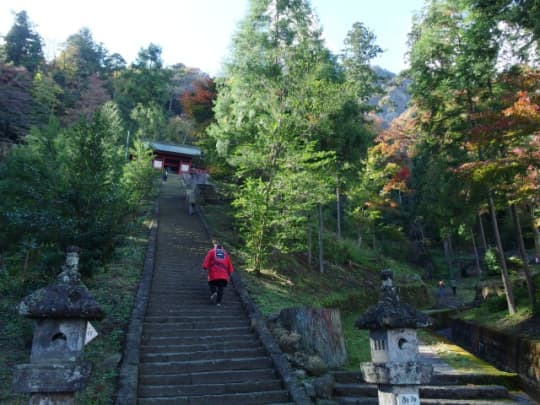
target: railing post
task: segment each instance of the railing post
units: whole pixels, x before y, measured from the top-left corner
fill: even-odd
[[[381,273],[382,283],[382,293],[378,304],[371,307],[356,322],[356,327],[360,329],[369,329],[372,363],[362,363],[361,368],[364,380],[369,383],[377,383],[379,405],[420,405],[419,386],[430,381],[433,370],[432,366],[418,361],[418,344],[416,332],[416,328],[429,326],[432,320],[411,306],[400,302],[393,285],[392,274],[391,270],[385,270]]]
[[[29,405],[74,405],[75,393],[84,387],[91,374],[91,363],[82,360],[84,346],[98,334],[88,321],[103,319],[104,313],[87,289],[81,282],[78,267],[80,249],[72,246],[67,249],[66,262],[54,283],[27,296],[18,306],[19,314],[35,320],[34,332],[30,359],[30,363],[16,366],[13,379],[13,388],[14,392],[31,394]]]

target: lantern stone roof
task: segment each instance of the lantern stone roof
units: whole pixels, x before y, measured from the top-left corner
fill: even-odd
[[[388,270],[384,270],[381,275],[383,282],[381,297],[377,304],[368,308],[366,312],[357,319],[355,326],[359,329],[367,329],[371,330],[382,329],[388,329],[409,328],[413,329],[427,327],[431,325],[432,321],[429,317],[412,306],[408,304],[401,302],[392,284],[392,273]]]
[[[43,319],[46,318],[63,318],[95,320],[101,319],[105,316],[103,311],[97,302],[92,296],[86,286],[81,282],[78,270],[78,252],[74,251],[68,251],[68,260],[66,260],[67,265],[62,266],[62,271],[58,276],[56,281],[48,286],[38,290],[25,297],[18,307],[19,315],[31,318]]]
[[[150,141],[150,147],[155,151],[165,152],[170,153],[187,156],[197,157],[201,156],[201,149],[195,146],[182,144],[174,144],[161,141]]]

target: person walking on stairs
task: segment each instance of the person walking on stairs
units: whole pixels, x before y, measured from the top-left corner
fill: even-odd
[[[189,215],[192,215],[195,211],[196,198],[194,188],[191,188],[191,186],[187,188],[186,193],[186,199],[188,206],[188,211]]]
[[[220,306],[222,302],[224,288],[225,288],[230,280],[230,275],[234,270],[229,254],[225,251],[220,243],[216,240],[212,240],[213,246],[206,255],[202,265],[203,271],[208,271],[208,283],[210,290],[210,303]]]

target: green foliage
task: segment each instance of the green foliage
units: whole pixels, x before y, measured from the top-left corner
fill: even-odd
[[[161,139],[162,135],[161,134],[165,131],[166,123],[164,112],[160,106],[152,102],[150,105],[137,104],[130,114],[130,117],[136,125],[137,129],[135,133],[136,136],[142,139],[153,140]]]
[[[80,29],[77,33],[70,35],[67,39],[65,47],[61,53],[57,57],[58,65],[67,81],[80,86],[81,82],[93,74],[101,72],[103,67],[106,54],[105,50],[101,44],[97,44],[94,40],[91,31],[86,27]]]
[[[360,330],[355,327],[355,323],[360,314],[352,312],[342,313],[342,324],[344,336],[346,344],[347,354],[347,360],[346,369],[352,371],[358,371],[362,362],[367,362],[371,361],[371,357],[369,335],[369,331],[365,330]]]
[[[459,317],[462,319],[471,321],[494,329],[511,331],[511,329],[531,316],[531,310],[529,305],[524,301],[524,305],[518,306],[516,314],[509,315],[507,309],[507,302],[504,295],[492,296],[488,297],[484,304],[477,308],[462,313]]]
[[[44,61],[44,57],[42,47],[42,40],[38,33],[35,32],[26,12],[27,11],[20,11],[15,16],[15,23],[4,37],[5,45],[5,62],[11,62],[16,66],[24,66],[30,72],[34,73]]]
[[[486,266],[491,273],[496,274],[500,274],[501,270],[496,250],[493,248],[491,248],[486,251],[484,259]]]
[[[38,72],[34,77],[32,89],[32,94],[35,102],[34,107],[35,112],[40,124],[46,124],[50,116],[58,112],[61,104],[60,96],[62,95],[63,89],[55,82],[50,74]]]
[[[124,166],[122,178],[122,183],[123,189],[126,194],[125,199],[128,207],[137,207],[154,195],[155,188],[155,182],[157,178],[157,172],[152,168],[153,152],[148,146],[148,144],[139,140],[134,140],[134,146],[130,150],[133,159]]]
[[[234,205],[253,267],[258,270],[273,249],[288,252],[305,250],[307,246],[306,233],[311,224],[315,207],[331,200],[338,175],[348,165],[350,173],[364,152],[371,135],[362,125],[362,111],[355,92],[349,91],[336,60],[322,44],[320,31],[313,22],[314,18],[307,1],[286,1],[276,3],[276,10],[269,11],[274,5],[267,1],[255,0],[250,3],[250,10],[233,40],[232,54],[226,66],[227,77],[218,83],[218,97],[215,108],[216,123],[210,126],[208,134],[215,140],[218,153],[233,169],[237,178]],[[364,44],[354,44],[356,50]]]
[[[370,62],[384,51],[375,43],[376,37],[365,25],[360,22],[355,22],[344,41],[345,48],[341,56],[345,71],[348,76],[349,83],[354,87],[355,94],[364,101],[366,101],[381,90],[377,82],[377,75],[370,65]]]
[[[152,171],[148,151],[141,150],[141,161],[133,162],[124,169],[124,149],[119,140],[123,138],[123,126],[114,108],[110,106],[93,117],[91,121],[81,121],[73,127],[61,129],[57,121],[51,120],[48,126],[42,130],[34,129],[23,145],[14,148],[0,166],[0,192],[4,197],[0,203],[0,239],[2,250],[18,255],[23,262],[22,271],[26,272],[29,267],[43,270],[58,262],[57,252],[62,252],[66,246],[74,244],[82,248],[85,253],[84,259],[90,262],[103,259],[112,251],[118,234],[122,232],[126,221],[140,202],[150,196],[155,177]]]
[[[143,133],[143,137],[157,137],[157,129],[164,129],[166,121],[164,107],[169,100],[169,91],[170,81],[173,76],[172,70],[162,68],[161,47],[151,43],[148,48],[141,48],[137,61],[130,68],[122,71],[115,77],[113,82],[115,98],[124,119],[129,122],[133,109],[141,110],[137,115],[148,124],[148,119],[152,119],[151,133]],[[129,125],[136,130],[140,121],[136,121],[134,125]],[[140,131],[144,131],[149,127],[143,126]]]

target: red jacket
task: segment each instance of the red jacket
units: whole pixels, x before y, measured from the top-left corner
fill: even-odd
[[[208,281],[216,280],[221,279],[228,281],[230,280],[230,275],[234,270],[232,263],[228,254],[224,249],[218,246],[218,247],[211,249],[207,254],[204,260],[202,265],[203,269],[208,270]]]

